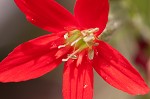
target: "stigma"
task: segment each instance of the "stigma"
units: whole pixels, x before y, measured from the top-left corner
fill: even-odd
[[[97,38],[94,34],[99,31],[99,28],[92,28],[88,29],[82,30],[77,29],[70,31],[67,32],[64,36],[65,41],[63,45],[59,45],[58,48],[58,49],[68,46],[73,47],[73,49],[72,53],[68,54],[67,58],[61,60],[64,61],[68,61],[68,59],[76,59],[78,58],[78,54],[82,51],[86,49],[87,49],[88,53],[88,57],[91,61],[93,59],[94,55],[94,50],[92,48],[93,46],[97,46],[98,44],[99,43],[95,43],[95,41]]]

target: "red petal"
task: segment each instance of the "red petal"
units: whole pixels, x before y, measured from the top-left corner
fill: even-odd
[[[64,30],[64,27],[72,26],[76,26],[77,23],[76,22],[74,18],[71,14],[70,12],[69,12],[64,8],[56,2],[54,1],[56,0],[43,0],[45,1],[41,0],[15,0],[15,1],[18,6],[24,13],[29,21],[39,27],[41,27],[41,28],[50,32],[59,32]]]
[[[20,45],[13,50],[0,64],[0,81],[3,82],[15,82],[27,80],[39,77],[52,70],[56,67],[61,63],[61,58],[55,60],[55,53],[56,55],[58,45],[60,45],[60,41],[62,41],[60,37],[53,35],[44,35],[46,36],[42,36],[33,40],[32,40]],[[58,39],[59,43],[55,41],[57,41]]]
[[[84,59],[83,58],[85,54],[85,51],[84,51],[80,52],[80,54],[78,56],[78,58],[76,64],[77,67],[81,64]]]
[[[97,48],[96,56],[93,63],[95,69],[102,78],[111,85],[121,90],[133,95],[141,94],[145,94],[149,92],[149,88],[148,87],[145,83],[143,79],[140,75],[131,65],[119,52],[114,49],[109,45],[108,44],[101,41],[100,43],[99,41],[99,46]]]
[[[80,24],[81,25],[86,28],[94,28],[98,27],[100,29],[99,33],[101,33],[105,27],[106,23],[107,23],[108,17],[109,7],[108,0],[77,0],[74,11],[75,12],[75,16],[78,20]]]
[[[63,78],[63,93],[64,99],[92,99],[93,93],[93,71],[92,66],[90,62],[86,61],[86,60],[85,58],[84,62],[81,63],[81,65],[77,67],[76,64],[76,60],[70,60],[65,64]]]

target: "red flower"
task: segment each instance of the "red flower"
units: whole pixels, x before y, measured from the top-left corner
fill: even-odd
[[[149,89],[142,78],[139,74],[131,65],[121,54],[106,43],[102,41],[97,39],[97,36],[100,35],[105,27],[108,17],[108,11],[109,9],[108,0],[77,0],[75,6],[74,13],[76,14],[73,15],[53,0],[15,0],[15,1],[19,8],[23,11],[26,16],[28,21],[43,29],[54,33],[45,35],[22,44],[15,48],[0,64],[0,82],[16,82],[23,81],[39,77],[49,72],[58,66],[62,61],[66,61],[64,68],[63,79],[63,95],[65,99],[91,99],[93,94],[93,67],[101,77],[107,82],[111,85],[130,94],[136,95],[137,94],[146,94],[149,90]]]

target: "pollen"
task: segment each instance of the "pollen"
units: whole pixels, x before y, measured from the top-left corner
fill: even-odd
[[[88,56],[90,60],[92,60],[94,56],[94,49],[93,51],[92,46],[98,45],[99,44],[95,43],[95,41],[97,38],[94,34],[99,31],[99,28],[89,28],[91,29],[79,30],[77,29],[67,32],[64,36],[65,41],[64,45],[61,45],[57,47],[60,48],[68,46],[73,47],[73,49],[72,53],[68,54],[68,57],[66,59],[62,59],[62,61],[68,61],[68,59],[77,59],[79,53],[84,50],[87,49],[88,49]]]

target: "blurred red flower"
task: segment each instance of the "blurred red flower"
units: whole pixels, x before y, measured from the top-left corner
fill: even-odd
[[[138,39],[138,50],[136,55],[135,56],[134,60],[136,64],[141,65],[142,68],[146,71],[147,71],[147,64],[149,57],[148,53],[145,51],[147,50],[149,46],[147,42],[143,40],[145,39],[142,38],[140,39]]]
[[[23,81],[39,77],[49,72],[58,66],[62,61],[66,61],[65,63],[63,75],[63,95],[65,99],[91,99],[93,95],[93,67],[99,75],[107,82],[111,85],[121,90],[133,95],[140,94],[146,94],[149,90],[149,89],[140,75],[122,55],[108,44],[98,39],[98,35],[100,35],[104,29],[107,22],[108,18],[109,7],[108,0],[77,0],[75,6],[73,15],[60,5],[54,0],[15,0],[17,5],[26,16],[27,20],[39,27],[43,29],[54,33],[43,36],[37,38],[24,43],[15,48],[0,64],[0,82],[16,82]]]
[[[136,63],[138,67],[139,65],[140,69],[141,67],[142,69],[146,75],[146,76],[149,82],[150,80],[150,55],[149,51],[150,53],[149,49],[150,51],[150,47],[149,43],[144,40],[144,38],[137,39],[138,41],[137,40],[138,45],[138,49],[136,55],[135,53],[134,59],[135,65]]]

